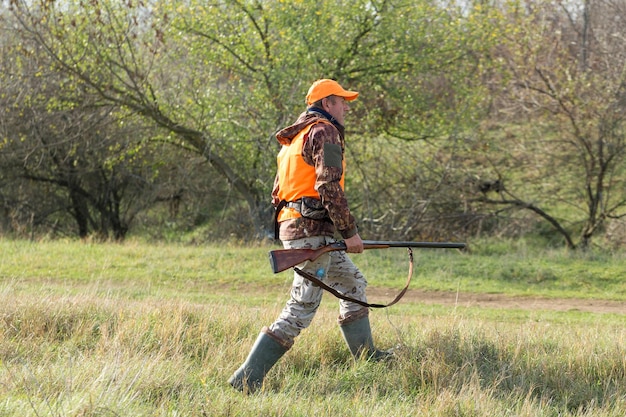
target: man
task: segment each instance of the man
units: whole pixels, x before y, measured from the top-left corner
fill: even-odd
[[[306,97],[307,108],[292,125],[280,130],[276,136],[282,148],[277,158],[278,169],[272,193],[272,201],[276,209],[277,230],[285,248],[317,248],[334,242],[333,236],[340,234],[348,249],[324,254],[317,259],[297,266],[302,270],[316,277],[343,295],[365,302],[366,279],[345,253],[362,253],[363,244],[354,218],[350,212],[344,192],[345,161],[344,156],[344,116],[349,109],[348,102],[357,99],[358,92],[346,90],[334,80],[322,79],[312,84]],[[245,362],[229,379],[229,383],[238,390],[252,392],[261,387],[265,375],[293,344],[300,332],[309,326],[321,302],[322,289],[295,271],[290,299],[273,325],[263,328]],[[375,349],[372,338],[367,308],[353,302],[340,300],[339,324],[346,342],[353,356],[377,360],[385,358],[389,353]]]

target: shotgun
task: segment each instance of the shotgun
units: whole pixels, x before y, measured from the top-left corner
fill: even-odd
[[[316,249],[285,249],[273,250],[269,252],[270,262],[274,273],[278,273],[302,263],[306,261],[313,261],[326,252],[346,250],[346,245],[342,240]],[[393,247],[420,248],[447,248],[466,249],[466,243],[448,242],[420,242],[398,241],[377,241],[363,240],[364,249],[379,249]]]

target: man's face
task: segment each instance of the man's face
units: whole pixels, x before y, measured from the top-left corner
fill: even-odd
[[[345,115],[350,108],[346,101],[343,97],[331,96],[324,99],[323,104],[324,109],[332,116],[343,126],[344,122]]]

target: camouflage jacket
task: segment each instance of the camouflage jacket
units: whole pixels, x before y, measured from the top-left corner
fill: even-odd
[[[316,220],[302,217],[281,222],[279,236],[280,240],[291,240],[314,236],[334,236],[337,231],[344,238],[350,238],[358,233],[356,222],[349,209],[348,203],[343,190],[340,185],[343,169],[336,166],[326,166],[324,162],[324,144],[333,144],[341,146],[341,156],[344,157],[345,146],[343,126],[337,124],[317,123],[310,131],[303,148],[302,155],[306,163],[315,167],[316,177],[315,187],[328,214],[328,219]],[[326,116],[314,109],[306,111],[300,115],[295,123],[279,131],[275,136],[280,144],[289,144],[296,135],[307,126]],[[274,182],[272,194],[272,203],[275,207],[279,204],[278,191],[278,174]]]

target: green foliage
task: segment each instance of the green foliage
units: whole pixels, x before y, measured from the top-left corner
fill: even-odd
[[[439,141],[476,123],[472,117],[459,116],[479,113],[484,94],[476,81],[482,53],[490,48],[493,30],[488,13],[476,8],[465,14],[459,9],[426,2],[400,4],[391,2],[287,2],[279,1],[197,2],[145,4],[103,1],[85,3],[18,2],[12,9],[22,35],[51,57],[49,69],[65,76],[59,91],[69,105],[84,93],[96,94],[103,102],[116,105],[129,114],[138,115],[167,132],[158,138],[203,156],[240,197],[238,207],[241,211],[245,205],[255,227],[267,226],[267,197],[272,184],[277,146],[271,133],[291,122],[303,108],[303,99],[312,80],[323,77],[338,78],[344,85],[362,92],[348,126],[351,136],[371,139],[385,133],[409,139],[427,138]]]
[[[133,162],[156,171],[185,166],[188,155],[205,159],[212,180],[204,187],[194,180],[192,199],[178,232],[227,218],[240,236],[262,236],[271,228],[269,199],[278,147],[272,133],[289,123],[303,110],[306,90],[314,79],[328,76],[361,93],[347,120],[350,200],[365,231],[372,235],[407,239],[490,233],[512,236],[556,231],[569,247],[586,247],[624,215],[624,187],[623,68],[624,54],[620,35],[624,29],[608,17],[622,13],[612,2],[585,3],[581,14],[571,4],[537,1],[530,7],[515,1],[489,5],[483,3],[367,1],[250,1],[122,2],[106,0],[57,2],[43,1],[15,1],[2,7],[3,76],[2,104],[11,111],[3,122],[2,149],[18,142],[26,153],[39,155],[33,132],[10,132],[33,106],[49,117],[36,120],[53,132],[68,133],[54,115],[105,108],[119,130],[121,145],[95,155],[104,173]],[[144,218],[161,218],[160,199],[145,195],[147,204],[129,209],[126,224],[147,208],[153,209]],[[42,217],[63,210],[61,186],[48,184],[55,201]],[[127,120],[150,128],[140,135],[120,127]],[[207,203],[206,193],[214,193],[213,201],[230,192],[223,206]],[[501,187],[497,192],[480,191],[480,186],[498,180]],[[81,152],[80,144],[64,150],[72,159]],[[182,152],[170,159],[164,143]],[[5,197],[5,205],[15,212],[19,203]],[[20,166],[20,157],[16,154],[5,166]]]

